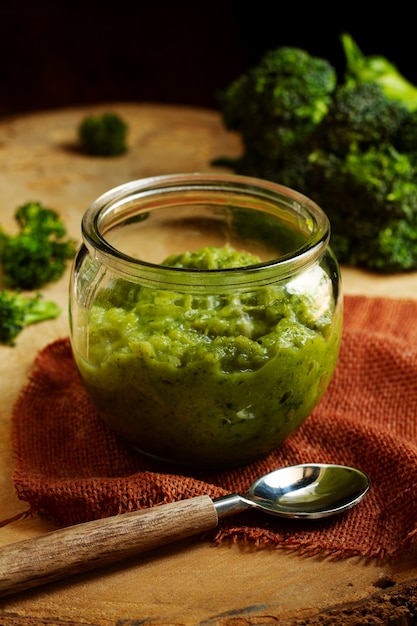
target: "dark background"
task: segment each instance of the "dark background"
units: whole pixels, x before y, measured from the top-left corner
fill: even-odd
[[[340,73],[343,69],[343,54],[339,37],[342,32],[349,32],[366,54],[382,54],[394,62],[409,79],[417,84],[416,37],[414,16],[400,3],[394,3],[389,13],[374,3],[334,9],[331,3],[324,9],[317,3],[258,1],[250,3],[214,0],[206,3],[142,1],[128,2],[121,0],[108,3],[87,0],[67,2],[44,0],[3,2],[0,11],[0,117],[38,110],[101,102],[131,101],[172,103],[217,108],[216,94],[251,66],[255,65],[266,50],[283,45],[297,46],[328,59]]]

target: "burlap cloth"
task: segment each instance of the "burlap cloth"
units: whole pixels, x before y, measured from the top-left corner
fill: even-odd
[[[14,407],[12,432],[15,461],[14,481],[19,497],[29,503],[31,510],[54,519],[59,525],[67,525],[203,494],[215,497],[231,491],[244,492],[256,477],[281,466],[305,462],[331,462],[359,467],[368,473],[372,482],[371,490],[360,504],[344,514],[323,520],[309,521],[287,520],[252,511],[222,521],[216,530],[204,536],[204,540],[251,542],[296,549],[308,554],[324,554],[338,556],[397,557],[416,540],[417,530],[417,301],[395,300],[351,296],[345,298],[345,325],[340,358],[335,375],[322,401],[303,426],[281,447],[262,460],[237,469],[209,472],[192,471],[185,473],[147,459],[127,447],[103,424],[88,400],[76,372],[68,339],[57,340],[39,353],[29,380]]]

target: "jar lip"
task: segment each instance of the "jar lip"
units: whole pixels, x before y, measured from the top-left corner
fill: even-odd
[[[248,281],[252,282],[260,279],[260,274],[266,278],[265,274],[271,272],[287,277],[309,266],[319,258],[327,247],[330,237],[330,225],[327,215],[313,200],[293,189],[268,180],[233,174],[192,172],[191,173],[160,175],[128,181],[107,191],[94,200],[84,213],[82,220],[82,233],[84,242],[89,251],[106,262],[121,273],[126,274],[139,270],[153,279],[162,272],[177,284],[182,283],[199,282],[210,277],[215,281],[224,281],[236,284]],[[311,223],[311,232],[301,246],[290,253],[256,264],[242,267],[215,269],[193,269],[172,267],[146,261],[130,256],[111,245],[102,232],[109,215],[118,203],[133,196],[149,196],[160,192],[181,189],[237,191],[248,194],[253,194],[272,200],[284,199],[292,204],[294,214],[309,216]]]

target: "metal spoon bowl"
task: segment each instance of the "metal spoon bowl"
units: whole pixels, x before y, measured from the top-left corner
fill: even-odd
[[[0,547],[0,596],[8,595],[121,560],[153,548],[215,528],[220,518],[226,517],[253,507],[278,516],[298,518],[318,518],[340,513],[358,503],[368,491],[370,483],[367,475],[356,469],[338,465],[311,464],[283,468],[270,473],[255,481],[245,495],[233,494],[212,500],[209,496],[200,496],[72,526],[12,544]]]
[[[284,467],[262,476],[253,483],[245,495],[231,494],[214,500],[214,504],[220,518],[235,514],[252,507],[260,509],[270,514],[282,517],[316,519],[340,513],[352,507],[362,499],[370,488],[370,479],[366,473],[358,469],[341,465],[329,464],[301,464],[296,466]]]

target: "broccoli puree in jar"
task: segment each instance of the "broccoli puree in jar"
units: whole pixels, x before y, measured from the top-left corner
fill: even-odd
[[[257,287],[247,292],[204,293],[189,291],[185,293],[115,279],[98,293],[90,312],[87,359],[74,353],[85,386],[104,420],[128,442],[139,450],[158,459],[204,467],[232,466],[261,457],[278,445],[306,419],[324,392],[334,371],[341,340],[341,306],[336,312],[330,277],[316,264],[289,282]],[[164,264],[172,267],[194,269],[220,269],[251,265],[261,262],[257,256],[227,247],[209,247],[167,258]]]

